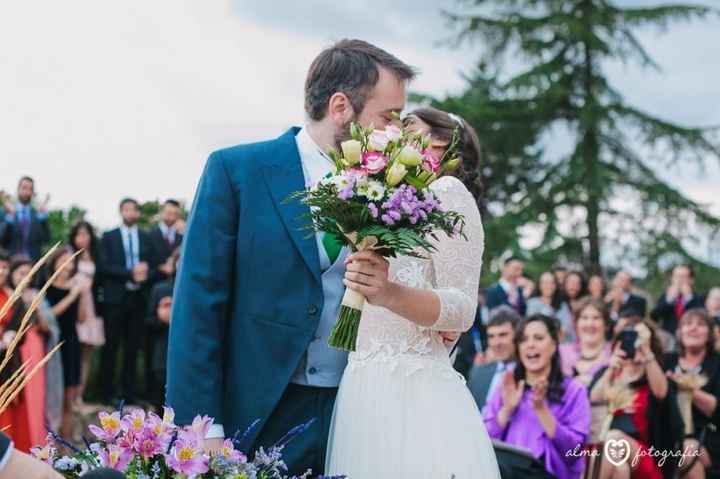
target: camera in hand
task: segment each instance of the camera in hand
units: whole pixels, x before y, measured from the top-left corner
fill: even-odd
[[[626,354],[628,359],[634,359],[635,355],[635,346],[638,336],[638,332],[631,328],[623,329],[619,334],[620,347]]]

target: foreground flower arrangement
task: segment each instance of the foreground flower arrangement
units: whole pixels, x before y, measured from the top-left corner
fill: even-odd
[[[341,152],[330,148],[328,155],[335,165],[335,173],[309,188],[291,195],[290,200],[299,199],[309,206],[311,224],[308,228],[328,236],[340,246],[348,246],[353,252],[371,250],[384,257],[395,257],[399,255],[421,256],[420,249],[432,254],[434,247],[431,238],[441,231],[450,236],[463,236],[464,218],[458,213],[444,209],[429,187],[438,178],[455,170],[460,165],[460,158],[455,156],[459,140],[458,130],[454,132],[452,140],[441,158],[435,157],[430,147],[432,138],[391,124],[383,130],[375,130],[371,124],[367,129],[353,122],[350,128],[352,138],[341,143]],[[354,352],[361,314],[365,299],[360,293],[347,289],[343,298],[337,321],[328,342],[331,347]]]
[[[233,439],[226,439],[221,450],[208,454],[202,450],[203,440],[213,422],[209,416],[197,416],[190,426],[181,427],[174,424],[174,411],[166,406],[162,419],[154,413],[135,408],[126,415],[121,409],[111,413],[99,412],[100,426],[90,425],[89,430],[97,441],[91,442],[84,438],[86,448],[78,449],[54,433],[49,433],[46,446],[32,448],[33,456],[50,465],[67,479],[79,478],[89,470],[104,467],[120,471],[129,479],[302,479],[311,477],[311,470],[300,476],[286,476],[287,467],[282,459],[283,448],[294,438],[311,426],[314,420],[291,429],[281,440],[267,450],[260,448],[251,460],[239,450],[250,433],[257,426],[258,420],[242,434],[238,432]],[[68,455],[59,455],[61,449],[68,450]]]

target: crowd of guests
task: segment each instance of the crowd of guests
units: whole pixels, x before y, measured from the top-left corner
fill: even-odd
[[[679,472],[689,478],[720,477],[720,354],[720,288],[712,288],[705,296],[695,291],[692,267],[682,264],[674,268],[667,288],[651,310],[646,297],[634,288],[632,275],[620,270],[608,284],[605,277],[559,268],[541,273],[534,281],[524,275],[524,263],[516,257],[505,260],[500,280],[480,292],[478,314],[473,328],[460,339],[455,365],[465,375],[492,437],[523,449],[548,473],[561,478],[576,478],[592,469],[594,477],[667,477]],[[73,438],[75,412],[83,407],[91,370],[96,370],[100,402],[109,405],[142,401],[159,409],[163,402],[168,328],[170,323],[173,284],[184,227],[179,203],[167,199],[154,226],[147,231],[137,227],[141,214],[138,202],[127,197],[119,203],[119,226],[101,235],[84,219],[73,225],[66,243],[50,257],[41,276],[0,321],[0,352],[10,345],[24,315],[46,280],[53,279],[31,320],[31,326],[6,371],[27,362],[30,368],[61,341],[62,347],[3,414],[0,423],[20,451],[43,442],[48,428]],[[15,200],[2,194],[0,218],[0,308],[39,258],[49,242],[48,200],[34,207],[35,185],[31,177],[20,179]],[[638,459],[616,467],[602,454],[593,457],[588,453],[609,441],[625,439]],[[686,452],[683,462],[651,454],[652,450]],[[689,398],[685,414],[681,397]]]
[[[125,198],[119,204],[119,226],[100,235],[89,222],[82,220],[73,224],[68,238],[49,258],[34,282],[0,321],[0,355],[7,349],[19,328],[21,320],[38,294],[38,289],[51,280],[44,297],[30,320],[31,327],[23,337],[5,372],[4,380],[23,363],[29,362],[30,369],[62,341],[61,349],[30,382],[0,418],[0,425],[12,439],[17,450],[28,451],[31,446],[43,443],[49,429],[69,439],[77,439],[76,413],[83,410],[91,371],[96,371],[97,397],[102,404],[116,406],[121,400],[128,404],[144,404],[160,409],[164,400],[165,362],[173,284],[184,228],[180,204],[170,199],[163,204],[155,225],[146,231],[137,226],[142,214],[137,200]],[[16,198],[0,193],[0,308],[8,301],[13,291],[26,276],[47,247],[51,236],[48,218],[48,200],[34,207],[35,184],[32,178],[24,177],[19,181]]]
[[[720,288],[714,288],[705,296],[694,290],[693,268],[681,264],[674,268],[667,289],[650,311],[647,299],[634,288],[632,276],[624,271],[617,272],[609,286],[602,275],[585,276],[582,272],[560,268],[540,274],[535,282],[523,276],[524,264],[519,258],[509,258],[504,264],[499,282],[480,292],[477,318],[472,330],[461,338],[454,366],[465,375],[492,438],[523,449],[548,473],[560,478],[596,477],[601,478],[720,477],[720,329]],[[630,448],[630,459],[617,467],[603,451],[604,443],[625,440]]]

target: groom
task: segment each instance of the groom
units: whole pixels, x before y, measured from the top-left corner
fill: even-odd
[[[243,430],[256,420],[260,421],[245,443],[245,450],[272,445],[293,427],[316,417],[316,422],[283,451],[291,473],[299,474],[311,467],[315,473],[323,473],[328,430],[337,388],[347,359],[345,354],[326,345],[342,299],[345,251],[321,233],[308,238],[301,217],[309,209],[298,201],[283,203],[287,196],[325,177],[334,167],[323,151],[348,138],[350,121],[383,129],[405,106],[406,85],[415,75],[414,69],[381,49],[361,40],[343,40],[322,52],[311,64],[305,84],[306,126],[293,128],[274,140],[222,149],[211,154],[199,183],[187,231],[175,290],[168,356],[167,403],[175,409],[178,424],[188,424],[197,413],[214,416],[216,424],[207,435],[206,448],[219,448],[223,437],[232,437],[238,429]]]

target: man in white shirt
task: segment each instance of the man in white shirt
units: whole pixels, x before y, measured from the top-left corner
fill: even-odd
[[[487,338],[488,346],[485,358],[487,363],[481,366],[475,366],[471,372],[468,384],[480,410],[482,409],[500,383],[505,372],[514,368],[515,360],[515,329],[522,318],[514,309],[506,305],[501,305],[492,311],[487,327]]]

